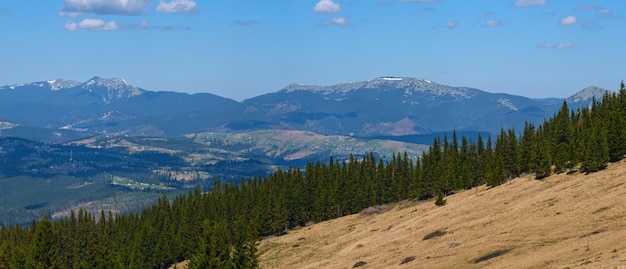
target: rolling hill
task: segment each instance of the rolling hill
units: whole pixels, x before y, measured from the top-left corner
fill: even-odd
[[[514,179],[503,185],[488,189],[484,186],[460,192],[447,197],[447,205],[438,208],[432,201],[418,202],[408,201],[378,208],[293,230],[282,236],[269,238],[261,241],[259,247],[260,259],[262,268],[504,268],[626,268],[626,231],[623,226],[626,215],[626,161],[609,164],[608,169],[592,174],[557,174],[541,180],[536,180],[530,176]],[[376,214],[364,214],[379,211],[383,212]]]

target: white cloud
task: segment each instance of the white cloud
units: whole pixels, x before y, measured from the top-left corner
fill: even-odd
[[[577,17],[572,15],[573,16],[568,16],[560,20],[560,25],[564,25],[564,26],[576,24],[577,22]]]
[[[337,13],[342,11],[340,4],[333,2],[333,0],[321,0],[314,6],[313,11],[317,13]]]
[[[444,23],[444,27],[452,29],[452,28],[456,28],[458,25],[459,24],[455,21],[451,21],[447,22],[445,25]]]
[[[139,15],[145,13],[150,4],[150,0],[65,0],[65,5],[60,14],[83,13],[92,13],[102,15],[114,14],[121,15]]]
[[[58,12],[58,15],[61,17],[76,18],[81,16],[81,14],[80,12],[66,11],[62,10]]]
[[[537,44],[537,48],[544,49],[570,49],[574,48],[574,44],[572,42],[568,42],[554,43],[550,42],[546,43],[545,42],[538,45]]]
[[[67,22],[65,25],[65,30],[72,32],[77,31],[79,30],[78,23],[72,22]]]
[[[195,1],[191,0],[173,0],[169,2],[164,2],[166,1],[161,0],[155,11],[167,13],[177,13],[188,14],[195,13],[199,11],[199,6]]]
[[[562,43],[558,43],[556,47],[558,49],[567,49],[574,48],[574,44],[570,42],[564,42]]]
[[[335,17],[331,19],[323,21],[322,24],[328,26],[340,26],[344,27],[349,26],[349,23],[346,18],[342,17]]]
[[[485,21],[484,26],[489,27],[496,27],[500,25],[500,21],[498,20],[492,19],[494,20],[489,20]]]
[[[515,6],[522,7],[544,6],[547,5],[547,0],[516,0],[514,4]]]
[[[140,24],[132,23],[119,23],[114,20],[106,22],[106,21],[99,19],[90,18],[86,18],[79,22],[67,22],[64,27],[66,31],[74,32],[79,30],[100,31],[127,30],[154,30],[169,31],[188,30],[192,30],[190,27],[178,25],[150,25],[146,19],[141,20]]]
[[[581,9],[590,10],[595,10],[596,12],[595,16],[598,18],[606,19],[615,18],[620,19],[623,17],[619,14],[617,14],[611,11],[610,9],[601,7],[602,6],[580,4],[579,6]]]
[[[231,25],[236,26],[251,26],[259,24],[261,22],[254,20],[234,20],[231,24]]]
[[[117,22],[113,20],[108,22],[100,19],[86,18],[79,22],[67,22],[64,28],[68,31],[77,31],[82,29],[94,31],[108,31],[121,29]]]

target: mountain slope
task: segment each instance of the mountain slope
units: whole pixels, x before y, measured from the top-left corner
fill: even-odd
[[[56,129],[66,129],[94,133],[162,136],[179,135],[218,126],[232,114],[231,110],[239,110],[240,104],[235,101],[210,94],[191,94],[172,92],[155,92],[142,89],[132,85],[120,78],[105,78],[95,77],[83,83],[59,80],[4,86],[0,87],[0,117],[17,124]]]
[[[405,135],[422,134],[452,130],[497,132],[502,128],[512,128],[521,129],[526,121],[540,123],[557,112],[562,103],[562,99],[534,99],[502,93],[490,93],[468,87],[455,87],[439,84],[425,79],[413,78],[382,77],[374,80],[326,86],[292,84],[282,90],[249,99],[243,102],[246,107],[244,114],[247,118],[254,118],[257,126],[247,126],[254,128],[285,128],[306,130],[326,134],[353,134],[360,137],[386,135]],[[572,108],[578,105],[587,105],[587,103],[577,103]],[[591,96],[598,92],[590,92]]]
[[[596,86],[591,86],[582,90],[566,99],[569,104],[573,106],[589,106],[595,97],[596,102],[602,100],[602,96],[608,92],[607,90]]]
[[[499,93],[490,93],[473,88],[448,86],[424,79],[384,77],[366,81],[323,86],[292,84],[283,89],[239,102],[207,93],[197,94],[148,91],[132,85],[123,79],[94,77],[83,83],[61,79],[0,87],[0,118],[21,126],[71,130],[95,134],[143,136],[176,136],[197,132],[236,132],[260,130],[304,130],[326,135],[348,135],[361,137],[417,135],[454,130],[497,133],[502,128],[516,128],[520,131],[526,121],[538,124],[558,111],[563,99],[532,99],[521,96]],[[592,97],[599,98],[606,90],[590,87],[569,98],[571,108],[588,105]]]
[[[515,179],[508,183],[491,189],[480,188],[464,191],[447,197],[447,205],[437,208],[432,201],[416,203],[406,202],[396,205],[384,213],[369,216],[357,214],[291,231],[286,235],[263,240],[259,247],[261,266],[265,268],[351,268],[360,261],[367,263],[360,268],[619,268],[626,263],[626,231],[623,224],[626,219],[626,161],[610,165],[606,170],[591,174],[555,175],[539,181],[529,177]],[[443,235],[437,237],[435,231],[444,231]],[[407,261],[414,257],[413,261],[400,265],[403,260]],[[434,238],[423,240],[429,234]]]

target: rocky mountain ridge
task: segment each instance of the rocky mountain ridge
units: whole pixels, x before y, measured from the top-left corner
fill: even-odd
[[[59,79],[39,82],[0,86],[0,118],[17,126],[68,130],[93,134],[155,136],[174,136],[197,132],[239,132],[259,130],[304,130],[326,135],[348,135],[361,137],[415,135],[454,130],[497,133],[500,128],[521,128],[525,121],[540,123],[554,114],[561,106],[563,99],[535,99],[503,93],[490,93],[477,89],[444,85],[422,78],[381,77],[372,80],[324,86],[292,84],[278,91],[262,95],[239,102],[207,93],[195,94],[150,91],[134,86],[121,78],[106,78],[94,77],[85,82]],[[588,106],[593,98],[599,99],[607,90],[595,87],[588,87],[567,99],[571,109],[581,106]]]

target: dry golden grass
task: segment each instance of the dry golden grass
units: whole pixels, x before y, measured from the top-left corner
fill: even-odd
[[[189,265],[189,260],[186,260],[172,265],[167,269],[187,269]]]
[[[368,216],[361,214],[352,215],[291,231],[286,235],[263,240],[259,245],[260,263],[263,268],[351,268],[359,262],[358,268],[626,268],[626,183],[626,161],[609,165],[607,170],[591,174],[554,175],[539,181],[530,177],[518,178],[498,187],[488,189],[484,186],[446,197],[447,205],[440,207],[434,206],[434,201],[420,202],[404,202],[383,213]],[[425,236],[442,230],[444,234],[423,241]]]

